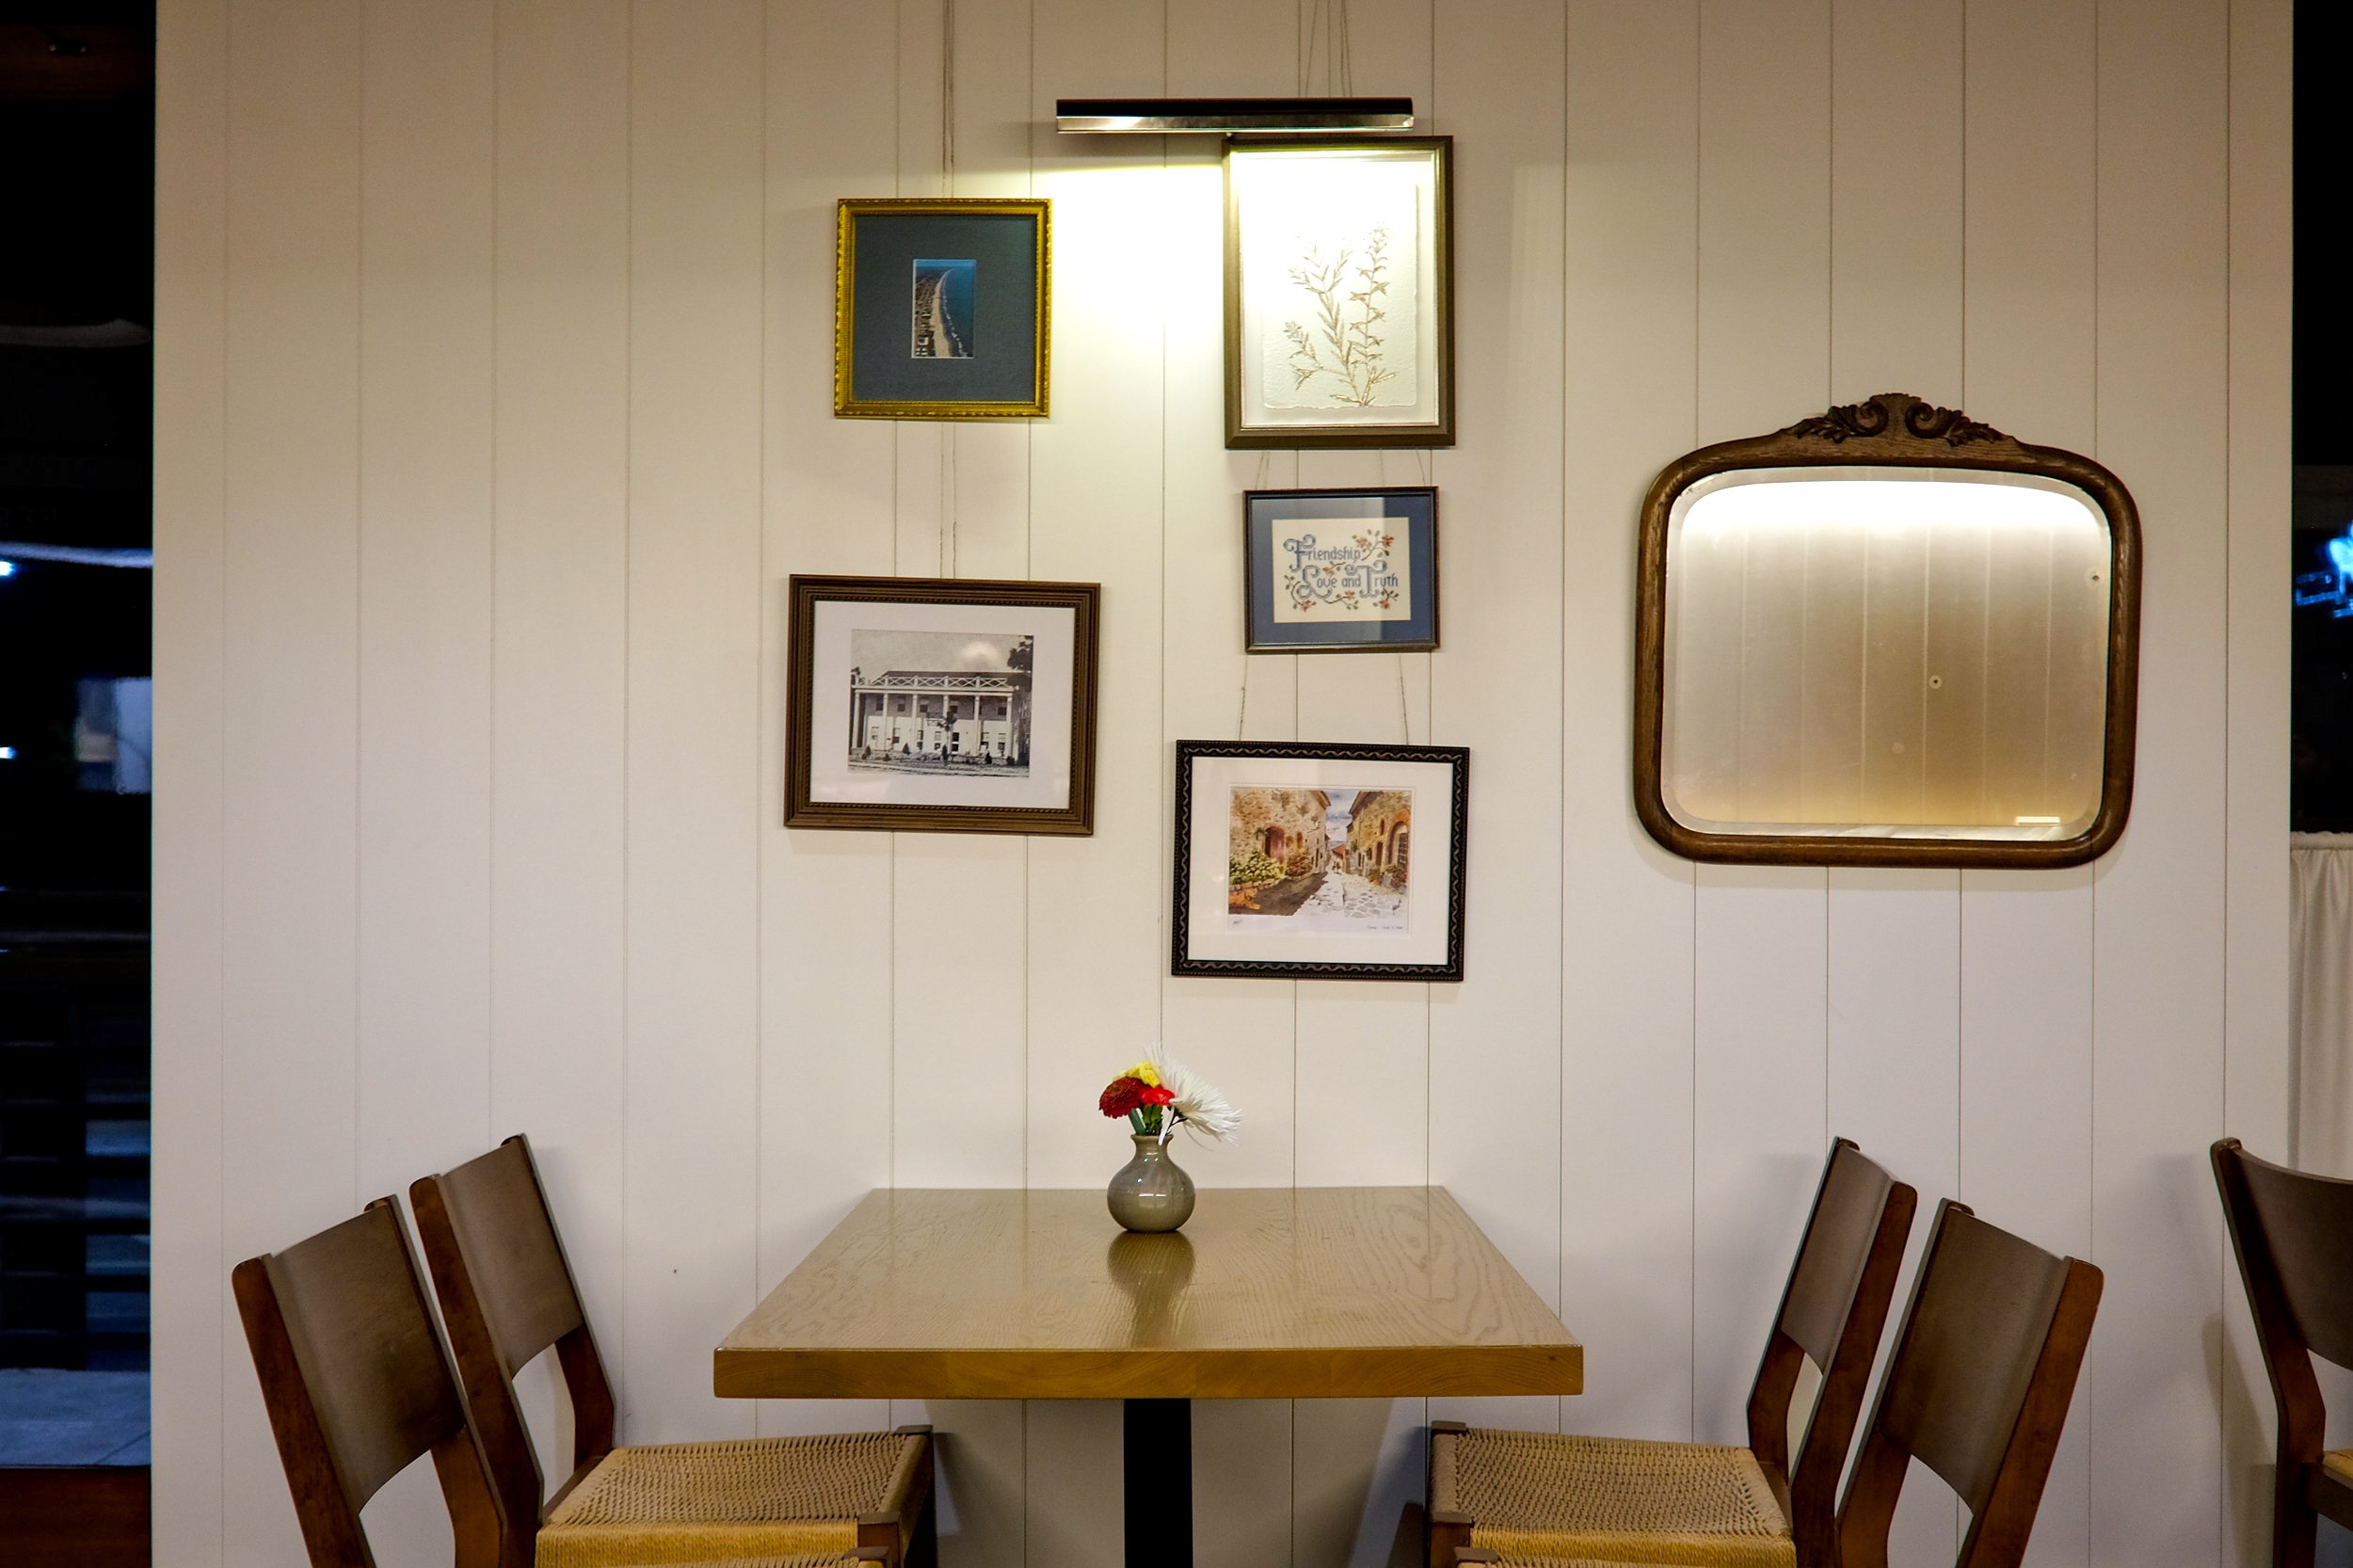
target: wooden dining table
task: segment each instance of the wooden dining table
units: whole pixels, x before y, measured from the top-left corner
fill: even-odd
[[[1109,1216],[1100,1192],[1051,1190],[879,1190],[869,1194],[714,1351],[714,1392],[743,1398],[1116,1399],[1125,1401],[1123,1471],[1129,1496],[1150,1490],[1176,1506],[1127,1512],[1128,1568],[1168,1568],[1192,1562],[1191,1400],[1578,1394],[1582,1387],[1582,1347],[1443,1187],[1207,1189],[1184,1230],[1161,1235],[1127,1234]]]

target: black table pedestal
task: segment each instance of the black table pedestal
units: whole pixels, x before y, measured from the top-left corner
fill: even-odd
[[[1123,1464],[1126,1568],[1193,1568],[1193,1488],[1191,1401],[1183,1399],[1130,1400],[1124,1400]]]

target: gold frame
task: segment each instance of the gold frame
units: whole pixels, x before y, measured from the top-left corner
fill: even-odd
[[[783,825],[810,828],[1087,836],[1093,832],[1101,587],[1096,584],[792,574],[788,583],[789,640]],[[935,605],[964,604],[1067,609],[1073,612],[1069,797],[1062,807],[1030,808],[813,800],[811,787],[815,613],[819,600]]]
[[[1228,136],[1224,144],[1225,210],[1225,372],[1226,448],[1238,450],[1278,449],[1419,449],[1455,446],[1452,137],[1375,135],[1319,137],[1279,136]],[[1433,153],[1433,176],[1434,278],[1438,344],[1435,357],[1437,419],[1432,423],[1401,425],[1362,424],[1246,426],[1241,418],[1241,223],[1231,173],[1235,152],[1387,151],[1417,148]]]
[[[917,199],[841,199],[837,205],[834,412],[837,417],[928,420],[1045,417],[1049,412],[1050,362],[1051,201],[1043,199],[920,198]],[[868,215],[946,214],[1032,215],[1036,220],[1033,283],[1036,304],[1032,347],[1032,397],[1016,402],[919,401],[854,398],[851,380],[856,307],[854,289],[856,219]]]

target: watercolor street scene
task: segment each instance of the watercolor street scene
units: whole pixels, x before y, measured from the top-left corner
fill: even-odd
[[[1230,791],[1227,930],[1354,934],[1405,931],[1409,905],[1412,791],[1248,787]]]

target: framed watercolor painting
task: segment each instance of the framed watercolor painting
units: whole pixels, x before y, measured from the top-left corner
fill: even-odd
[[[1427,651],[1439,648],[1437,491],[1425,487],[1244,492],[1246,652]]]
[[[1225,144],[1225,388],[1228,448],[1437,447],[1453,445],[1450,137],[1357,136],[1334,138],[1230,137]]]
[[[840,416],[924,420],[1039,416],[1048,413],[1050,327],[1050,203],[1043,200],[952,199],[842,200],[837,208],[835,413]]]
[[[1178,741],[1176,764],[1172,973],[1242,977],[1457,981],[1462,979],[1468,752],[1461,747],[1286,743]]]
[[[803,827],[1087,835],[1092,830],[1099,588],[1096,584],[793,575],[790,583],[791,627],[785,824]]]

